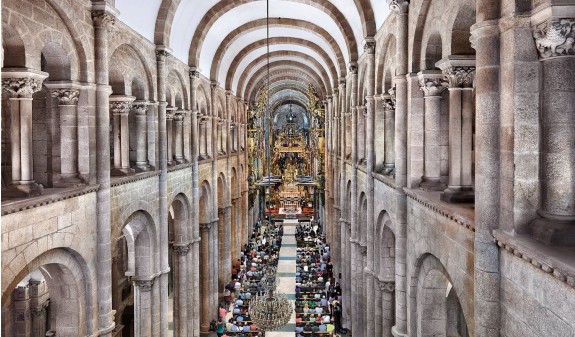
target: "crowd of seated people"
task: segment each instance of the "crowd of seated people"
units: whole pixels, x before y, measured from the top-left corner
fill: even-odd
[[[334,332],[341,332],[341,289],[333,276],[333,266],[330,259],[330,248],[326,243],[325,236],[319,233],[318,225],[304,224],[298,226],[296,232],[297,251],[296,270],[296,299],[295,303],[296,319],[296,337],[315,336],[320,337],[333,336]]]
[[[225,287],[224,296],[224,303],[220,304],[219,320],[216,328],[218,336],[257,337],[265,336],[265,332],[258,330],[256,326],[251,320],[249,313],[250,300],[261,292],[260,281],[265,272],[271,270],[275,275],[283,233],[283,225],[266,222],[256,224],[248,244],[244,245],[240,258],[234,263],[232,271],[232,281]],[[231,310],[231,316],[226,322],[227,308]]]

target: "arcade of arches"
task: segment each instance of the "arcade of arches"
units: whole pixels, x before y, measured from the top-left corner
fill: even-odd
[[[224,285],[264,207],[271,211],[256,183],[262,179],[261,133],[249,118],[262,108],[260,98],[267,95],[274,126],[288,126],[305,143],[314,139],[318,151],[306,167],[313,182],[313,217],[320,222],[332,250],[333,268],[342,288],[343,325],[357,337],[575,336],[575,16],[575,0],[270,0],[270,19],[266,20],[266,2],[241,0],[2,0],[2,113],[1,186],[2,336],[201,336],[216,316]],[[302,163],[274,157],[293,181],[301,178]],[[280,200],[284,209],[295,209],[290,198]]]

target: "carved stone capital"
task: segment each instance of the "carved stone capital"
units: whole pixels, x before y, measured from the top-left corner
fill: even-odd
[[[134,101],[132,105],[132,111],[138,116],[145,116],[148,110],[148,106],[147,102],[143,101]]]
[[[382,95],[382,102],[385,110],[395,110],[395,99],[390,95]]]
[[[189,251],[190,247],[189,244],[187,244],[181,245],[183,244],[177,245],[175,244],[173,247],[176,252],[181,256],[186,256]]]
[[[128,115],[131,109],[133,101],[135,100],[135,97],[127,96],[111,96],[109,104],[110,112],[114,115]]]
[[[134,286],[138,287],[141,292],[147,292],[151,291],[152,288],[154,283],[154,279],[150,279],[148,280],[135,280],[134,282]]]
[[[77,105],[78,99],[80,94],[79,90],[67,88],[62,88],[60,89],[56,89],[51,91],[51,96],[58,99],[59,105]]]
[[[179,111],[175,111],[173,118],[175,122],[183,122],[184,118],[184,114],[182,110],[177,110]]]
[[[443,71],[448,81],[451,88],[461,88],[459,87],[468,88],[472,88],[475,76],[475,66],[467,67],[458,66],[456,67],[451,67],[447,68]]]
[[[199,224],[199,226],[200,230],[204,232],[208,232],[209,231],[211,227],[211,223],[201,223],[203,224]]]
[[[360,246],[360,251],[363,256],[366,256],[367,254],[367,247],[363,246]]]
[[[420,88],[424,93],[425,97],[441,96],[441,94],[449,85],[448,81],[445,79],[444,75],[440,73],[436,73],[420,72],[418,75]]]
[[[391,11],[395,12],[397,14],[406,14],[408,11],[409,4],[409,0],[392,0],[390,3],[388,0],[390,7]]]
[[[6,74],[4,72],[2,75],[2,89],[7,91],[11,97],[16,98],[18,97],[23,98],[31,98],[34,93],[40,91],[42,88],[42,84],[45,77],[33,77],[11,78],[5,78]]]
[[[368,53],[369,54],[375,54],[376,42],[374,38],[372,37],[368,37],[363,41],[363,45],[364,51]]]
[[[212,81],[211,83],[210,81],[210,87],[212,91],[214,91],[218,89],[219,85],[220,84],[216,81]]]
[[[393,293],[395,290],[395,282],[390,281],[386,281],[378,280],[377,285],[380,291],[391,293]]]
[[[109,12],[102,10],[98,10],[96,11],[92,11],[91,15],[93,20],[94,26],[104,28],[111,28],[115,23],[115,16]]]
[[[533,35],[540,59],[545,59],[558,56],[575,55],[575,18],[554,18],[549,21],[536,26],[533,31]]]
[[[475,57],[466,55],[451,55],[437,62],[436,66],[441,69],[446,79],[449,83],[449,88],[469,88],[473,87],[475,75]]]
[[[348,66],[348,69],[349,73],[353,74],[357,74],[358,70],[358,66],[356,62],[350,62]]]
[[[196,68],[191,68],[189,71],[189,75],[191,80],[199,79],[200,77],[200,73],[198,69]]]
[[[157,61],[164,61],[170,56],[170,52],[168,50],[164,49],[159,49],[157,50],[156,51],[156,57]]]

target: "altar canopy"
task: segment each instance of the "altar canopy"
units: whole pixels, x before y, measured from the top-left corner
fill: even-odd
[[[318,195],[322,190],[324,154],[324,106],[318,99],[315,88],[309,83],[306,90],[275,93],[273,97],[268,97],[268,88],[264,87],[259,94],[257,102],[249,112],[249,158],[251,189],[252,194],[260,193],[265,195],[263,208],[268,215],[299,215],[312,217],[317,209]]]

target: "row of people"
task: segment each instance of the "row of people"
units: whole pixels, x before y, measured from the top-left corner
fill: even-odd
[[[310,336],[333,336],[335,329],[327,296],[328,286],[332,277],[333,268],[331,264],[329,248],[325,241],[325,237],[319,233],[317,225],[301,224],[296,228],[296,299],[295,303],[296,319],[295,333],[297,337]]]
[[[249,305],[252,298],[261,293],[260,281],[266,272],[274,272],[277,266],[283,231],[283,226],[267,222],[258,222],[255,226],[249,242],[243,248],[239,258],[233,265],[231,282],[224,289],[224,302],[220,307],[220,319],[217,325],[217,334],[222,337],[227,336],[249,337],[254,336],[265,336],[265,332],[259,331],[249,315]],[[228,314],[226,307],[231,309],[231,317],[226,321]]]

